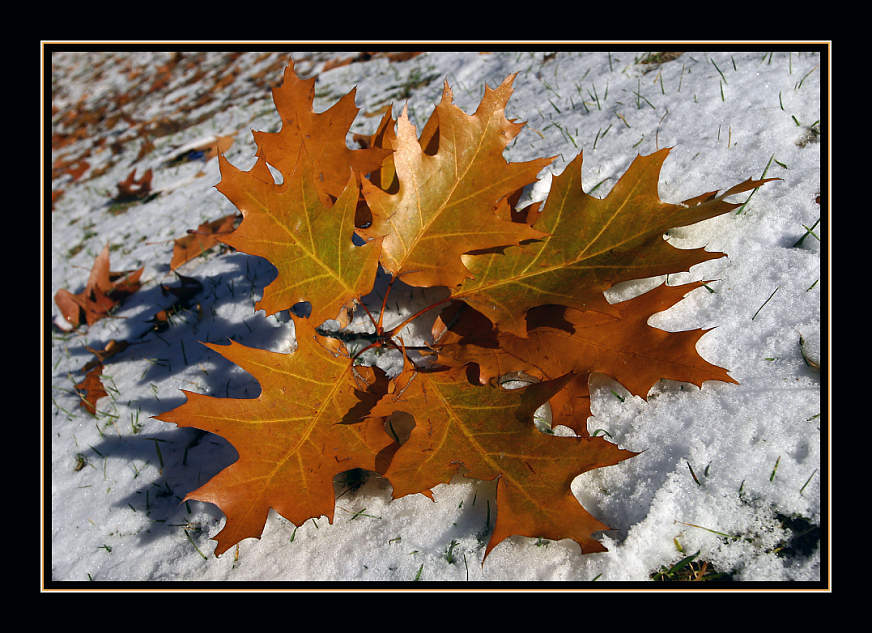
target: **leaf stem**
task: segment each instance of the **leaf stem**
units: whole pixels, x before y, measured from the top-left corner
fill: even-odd
[[[454,299],[454,296],[449,296],[420,310],[407,318],[388,332],[388,336],[392,338],[408,324],[423,314],[432,309]]]
[[[379,316],[378,322],[376,326],[377,333],[380,334],[382,333],[383,322],[383,318],[388,298],[393,284],[396,278],[393,274],[390,281],[387,286],[381,309]]]
[[[380,330],[379,323],[377,323],[373,316],[366,305],[364,301],[360,300],[360,304],[364,309],[369,319],[373,325],[376,329],[376,333],[380,335]],[[381,320],[381,316],[379,320]]]
[[[361,355],[365,352],[372,348],[382,346],[383,343],[381,339],[375,341],[364,347],[355,353],[351,358],[352,363]]]

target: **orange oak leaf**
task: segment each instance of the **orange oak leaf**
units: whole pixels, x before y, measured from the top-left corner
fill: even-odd
[[[584,509],[572,493],[571,482],[578,475],[592,469],[615,464],[636,454],[619,448],[602,438],[562,437],[541,433],[533,423],[533,413],[565,384],[570,375],[515,390],[472,384],[465,368],[431,372],[417,371],[407,362],[404,371],[393,384],[391,392],[376,405],[371,415],[389,416],[399,411],[414,416],[415,424],[407,441],[398,448],[384,475],[392,482],[394,498],[426,491],[441,483],[448,483],[459,472],[468,477],[483,480],[498,478],[496,522],[484,557],[505,538],[514,535],[554,539],[571,538],[580,544],[584,553],[606,551],[591,534],[609,528]]]
[[[733,210],[741,204],[727,202],[725,198],[756,188],[773,179],[747,180],[721,193],[709,192],[677,204],[662,202],[658,195],[658,179],[662,164],[669,152],[668,147],[646,156],[638,156],[605,199],[596,199],[581,189],[581,153],[552,182],[550,191],[540,213],[531,214],[533,225],[547,235],[540,240],[498,252],[465,255],[463,261],[472,274],[454,293],[455,298],[465,300],[504,330],[523,336],[525,332],[524,320],[519,317],[532,307],[553,304],[584,310],[599,300],[601,293],[617,282],[685,271],[696,264],[725,255],[700,248],[681,249],[671,246],[662,236],[668,229],[695,223]]]
[[[90,325],[103,318],[125,298],[139,289],[141,285],[139,280],[145,267],[134,271],[110,272],[109,244],[108,243],[96,258],[85,289],[76,295],[63,288],[58,290],[55,295],[55,301],[65,319],[75,328],[80,324],[83,316],[86,323]]]
[[[283,83],[272,90],[274,103],[282,121],[282,128],[277,132],[254,131],[253,135],[258,148],[258,156],[277,169],[287,178],[294,174],[299,165],[303,154],[308,154],[310,163],[318,166],[315,176],[320,190],[338,198],[348,182],[349,168],[359,174],[369,173],[377,169],[390,150],[374,147],[355,150],[348,149],[346,137],[358,112],[355,102],[356,90],[352,90],[326,111],[319,113],[314,112],[315,77],[303,80],[295,74],[293,59],[284,71]]]
[[[307,323],[296,320],[298,349],[289,355],[249,347],[233,342],[229,345],[204,344],[251,374],[261,385],[261,395],[252,399],[220,398],[184,391],[187,402],[155,419],[218,434],[230,442],[240,455],[237,461],[185,497],[215,504],[227,515],[226,525],[217,536],[216,556],[244,538],[259,537],[271,508],[299,527],[307,519],[324,515],[332,522],[334,510],[333,476],[350,469],[383,470],[383,454],[393,443],[380,420],[365,418],[370,408],[386,389],[386,379],[379,369],[354,366],[336,340],[320,338]]]
[[[255,309],[264,309],[268,315],[287,309],[300,302],[309,302],[312,307],[311,319],[317,323],[336,318],[343,308],[370,291],[375,280],[381,238],[356,246],[353,242],[354,222],[359,192],[355,177],[347,171],[345,188],[333,203],[318,191],[314,168],[307,159],[279,185],[275,184],[266,163],[260,158],[248,173],[233,166],[222,156],[218,156],[222,179],[216,187],[243,213],[243,221],[233,233],[218,238],[239,251],[267,258],[278,270],[278,277],[267,286]]]
[[[706,361],[696,352],[696,343],[707,330],[700,329],[676,332],[665,331],[646,324],[650,316],[673,306],[691,291],[702,286],[703,281],[675,286],[661,285],[632,299],[609,306],[604,297],[593,303],[589,311],[578,311],[554,305],[528,312],[528,330],[525,337],[495,330],[483,316],[467,307],[449,327],[441,320],[434,325],[441,359],[450,359],[455,364],[476,363],[480,368],[480,377],[483,382],[520,372],[541,380],[553,379],[571,372],[575,375],[570,385],[560,391],[551,402],[553,423],[570,427],[579,435],[587,435],[587,420],[590,415],[589,377],[594,373],[605,374],[617,380],[633,394],[645,398],[652,387],[662,378],[699,385],[708,380],[736,383],[725,370]],[[616,309],[616,316],[607,314],[609,307]],[[451,319],[451,315],[443,314],[439,319]]]
[[[455,286],[471,275],[461,260],[461,254],[475,250],[517,244],[524,240],[544,237],[541,232],[497,215],[495,209],[503,198],[535,180],[539,171],[554,159],[547,158],[521,163],[507,163],[501,154],[524,125],[506,120],[505,107],[512,91],[513,74],[496,89],[487,88],[475,113],[469,116],[452,103],[453,95],[446,81],[441,100],[419,140],[405,110],[398,119],[392,158],[399,186],[395,194],[386,192],[367,180],[362,181],[362,192],[374,218],[375,232],[385,235],[381,263],[385,270],[414,286]],[[437,149],[427,151],[435,141]]]
[[[188,235],[174,240],[174,246],[170,267],[171,271],[176,269],[219,243],[219,238],[232,232],[237,218],[237,214],[230,214],[213,221],[203,223],[195,230],[189,230]]]

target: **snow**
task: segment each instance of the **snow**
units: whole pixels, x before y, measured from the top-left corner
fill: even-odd
[[[220,178],[216,159],[166,166],[164,158],[208,136],[237,134],[227,158],[241,169],[253,165],[255,149],[249,130],[278,130],[279,121],[268,90],[247,79],[288,53],[244,53],[232,62],[239,74],[213,101],[183,113],[197,124],[154,138],[155,150],[134,165],[140,140],[126,142],[117,157],[90,137],[51,152],[50,159],[73,158],[91,147],[90,168],[76,183],[66,174],[50,182],[65,193],[43,217],[50,234],[50,280],[45,278],[44,334],[52,352],[44,358],[45,583],[62,588],[69,581],[379,581],[389,587],[441,581],[567,581],[566,587],[626,580],[651,585],[651,575],[698,551],[697,561],[737,581],[826,582],[829,574],[828,542],[814,536],[828,533],[829,415],[822,407],[820,374],[802,355],[828,368],[829,331],[821,332],[821,308],[830,284],[821,269],[822,241],[829,238],[821,170],[822,91],[827,90],[827,49],[812,45],[802,50],[689,51],[661,64],[639,64],[646,51],[608,49],[432,52],[400,62],[377,56],[318,74],[315,107],[321,112],[356,85],[359,114],[351,132],[371,133],[381,117],[364,115],[391,101],[395,117],[405,103],[419,131],[449,81],[458,106],[472,114],[486,83],[495,88],[509,73],[518,72],[506,115],[528,123],[505,153],[510,162],[557,155],[527,198],[544,199],[552,177],[583,149],[583,188],[603,197],[635,156],[671,146],[660,180],[660,197],[672,203],[763,175],[782,178],[755,191],[741,211],[671,232],[668,239],[681,248],[704,247],[729,254],[669,277],[669,283],[712,280],[649,323],[670,331],[712,327],[697,346],[704,359],[728,369],[739,385],[707,381],[701,388],[662,380],[643,401],[604,375],[593,381],[591,429],[639,456],[577,477],[571,487],[583,507],[614,529],[598,535],[609,552],[583,555],[574,541],[545,542],[521,536],[505,540],[482,562],[489,513],[496,512],[494,483],[463,479],[434,489],[434,502],[418,494],[391,501],[389,482],[373,475],[357,490],[338,495],[333,525],[323,517],[295,526],[272,511],[260,539],[246,539],[220,557],[211,554],[225,517],[216,506],[181,498],[235,460],[235,450],[222,438],[151,419],[183,402],[182,389],[224,397],[255,397],[257,382],[197,341],[228,341],[289,353],[294,347],[293,326],[286,313],[268,317],[252,307],[276,273],[270,264],[256,257],[214,249],[178,270],[204,284],[194,307],[175,313],[170,329],[155,333],[149,318],[172,303],[159,284],[178,285],[169,267],[174,237],[236,210],[214,187]],[[58,46],[45,53],[57,109],[85,108],[129,91],[136,69],[151,74],[171,57],[171,52],[107,52]],[[59,312],[52,298],[58,289],[82,290],[95,256],[110,243],[112,271],[145,267],[145,285],[111,317],[68,333],[53,326]],[[178,69],[166,89],[132,101],[123,109],[136,120],[169,118],[212,85],[205,80],[187,84]],[[91,353],[112,339],[136,343],[106,363],[102,381],[110,395],[100,400],[96,418],[80,407],[74,388]],[[135,166],[138,176],[151,166],[158,197],[110,214],[107,199]],[[352,57],[353,52],[294,53],[300,74],[313,75],[330,59]],[[221,51],[200,51],[199,69],[217,74],[229,60]],[[620,285],[607,293],[611,301],[628,298],[664,279]],[[127,123],[102,132],[109,142],[123,138]],[[359,314],[350,329],[365,330],[366,320]],[[389,369],[396,360],[388,355],[378,361]],[[266,80],[278,84],[283,67]],[[63,129],[55,116],[51,131]]]

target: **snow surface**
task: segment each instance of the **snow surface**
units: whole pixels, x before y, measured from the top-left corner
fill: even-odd
[[[691,51],[659,64],[639,64],[646,50],[431,52],[400,62],[377,56],[318,74],[315,107],[321,112],[354,87],[360,111],[351,132],[372,133],[380,117],[363,115],[391,102],[395,117],[406,103],[419,131],[449,81],[458,106],[472,114],[487,82],[493,88],[517,71],[507,115],[528,123],[504,154],[511,162],[558,155],[528,196],[541,200],[555,174],[583,149],[583,188],[603,197],[637,155],[672,146],[660,179],[660,197],[672,203],[765,174],[783,179],[758,189],[743,209],[669,234],[672,244],[727,252],[667,281],[715,280],[649,322],[666,330],[713,328],[697,347],[709,362],[728,368],[738,385],[707,381],[702,387],[662,381],[643,401],[606,376],[593,381],[590,429],[640,456],[576,477],[571,488],[584,508],[613,528],[599,536],[609,552],[583,555],[575,542],[513,537],[498,545],[482,565],[488,514],[495,511],[494,483],[462,479],[434,489],[434,502],[418,494],[391,501],[389,482],[373,475],[355,492],[338,479],[335,520],[315,519],[296,526],[272,512],[259,539],[247,539],[218,558],[211,553],[225,518],[217,506],[181,498],[235,460],[235,451],[223,438],[151,419],[183,402],[182,389],[225,397],[255,397],[260,390],[253,378],[197,342],[243,343],[289,353],[295,344],[288,314],[266,317],[252,307],[276,272],[259,257],[213,250],[179,269],[205,286],[193,308],[175,314],[170,329],[154,333],[150,317],[173,302],[159,288],[177,281],[169,269],[173,238],[236,209],[213,187],[219,180],[217,160],[164,165],[171,152],[207,136],[237,134],[227,159],[246,170],[255,162],[251,130],[278,130],[279,122],[268,89],[253,90],[245,78],[288,53],[246,53],[235,59],[236,80],[216,96],[211,117],[155,140],[155,150],[134,165],[140,141],[126,143],[119,155],[93,150],[90,169],[75,183],[67,174],[50,183],[65,192],[45,218],[50,223],[51,283],[45,283],[44,331],[52,353],[45,356],[45,582],[66,581],[455,581],[650,581],[652,574],[697,551],[699,561],[737,581],[825,581],[827,577],[828,475],[827,411],[821,409],[821,374],[802,356],[827,367],[820,311],[829,285],[821,270],[821,239],[828,239],[821,203],[821,104],[828,59],[819,48],[802,51]],[[77,52],[66,46],[51,53],[52,105],[62,111],[126,92],[136,69],[149,73],[171,58],[171,52]],[[145,267],[143,287],[110,318],[64,333],[53,297],[59,288],[81,291],[96,255],[109,242],[112,271]],[[136,342],[106,364],[97,417],[81,408],[73,386],[83,378],[82,366],[111,339]],[[186,85],[175,75],[168,87],[124,106],[135,120],[176,116],[177,103],[211,84]],[[135,165],[138,176],[151,166],[159,196],[112,215],[107,200]],[[317,74],[327,60],[352,56],[354,52],[292,53],[303,76]],[[229,59],[221,51],[199,51],[201,68],[221,70]],[[51,153],[51,160],[74,157],[97,141],[90,137]],[[629,298],[663,279],[610,289],[611,301]],[[109,140],[122,138],[127,123],[104,133]],[[357,317],[351,327],[364,330],[367,321]],[[395,357],[378,360],[389,370]],[[51,131],[63,128],[55,115]]]

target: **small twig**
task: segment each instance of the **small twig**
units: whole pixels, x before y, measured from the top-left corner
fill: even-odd
[[[418,311],[404,320],[398,325],[392,328],[387,334],[391,339],[400,331],[408,324],[426,312],[430,310],[454,299],[455,297],[450,296]]]
[[[369,310],[365,303],[362,300],[358,303],[362,306],[370,321],[375,328],[377,334],[380,334],[379,325]]]
[[[381,310],[379,316],[378,322],[376,325],[376,330],[378,334],[382,334],[383,318],[385,311],[386,304],[394,282],[397,277],[392,275],[390,280],[387,286],[383,300]]]

